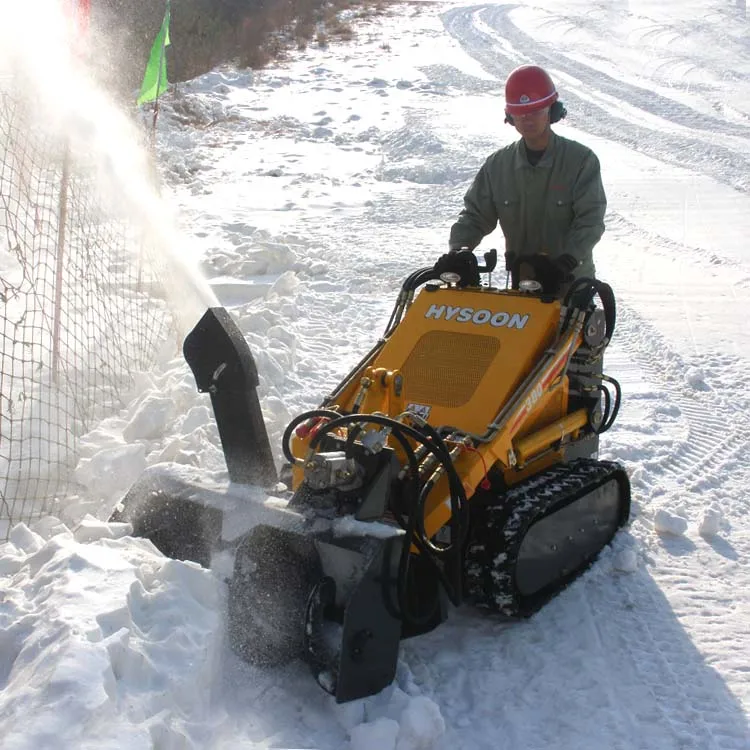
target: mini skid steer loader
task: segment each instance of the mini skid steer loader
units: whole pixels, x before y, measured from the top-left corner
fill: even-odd
[[[270,667],[298,657],[307,661],[320,685],[342,702],[374,694],[394,680],[400,640],[432,630],[446,618],[449,606],[467,603],[513,618],[530,616],[586,568],[629,517],[630,481],[620,464],[595,459],[598,437],[614,423],[622,395],[616,380],[601,373],[601,359],[615,327],[615,301],[610,287],[599,281],[579,278],[561,301],[538,281],[523,280],[514,290],[479,284],[480,273],[491,273],[497,258],[493,250],[467,274],[424,268],[405,280],[383,336],[317,408],[296,417],[284,432],[282,448],[288,462],[285,493],[279,493],[276,470],[256,392],[258,377],[248,345],[224,308],[210,308],[185,341],[184,352],[200,391],[210,394],[230,478],[226,486],[211,486],[186,467],[163,464],[151,467],[122,500],[111,518],[132,523],[136,535],[148,537],[167,555],[210,565],[213,554],[224,549],[235,555],[229,586],[228,632],[233,650],[251,663]]]

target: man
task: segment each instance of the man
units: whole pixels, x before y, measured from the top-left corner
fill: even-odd
[[[523,278],[535,278],[542,281],[554,276],[556,293],[563,294],[573,279],[595,274],[592,250],[603,234],[606,198],[601,179],[599,160],[589,148],[555,134],[550,126],[564,117],[566,112],[550,76],[539,66],[525,65],[513,70],[505,83],[505,121],[513,125],[522,137],[519,141],[498,150],[485,161],[464,198],[465,207],[450,231],[450,250],[474,249],[499,223],[506,239],[506,267],[511,272],[514,288]]]

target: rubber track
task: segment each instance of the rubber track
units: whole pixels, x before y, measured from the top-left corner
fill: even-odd
[[[499,501],[497,505],[486,505],[474,508],[472,522],[472,539],[468,544],[465,556],[465,588],[467,600],[476,606],[488,608],[510,617],[527,616],[537,610],[546,600],[533,600],[533,607],[523,600],[515,587],[515,568],[522,541],[533,522],[547,515],[564,496],[576,493],[589,484],[598,484],[609,475],[623,470],[621,465],[615,462],[580,459],[568,464],[557,465],[511,488]]]

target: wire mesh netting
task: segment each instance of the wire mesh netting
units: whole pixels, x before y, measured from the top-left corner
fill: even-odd
[[[160,347],[174,335],[172,318],[164,300],[154,293],[164,272],[140,227],[117,209],[117,198],[103,195],[96,178],[97,166],[83,154],[74,152],[66,138],[40,124],[27,94],[19,95],[17,81],[0,78],[0,354],[0,541],[7,538],[10,527],[19,522],[29,523],[49,513],[77,490],[73,478],[80,438],[96,421],[119,410],[136,373],[152,366]]]

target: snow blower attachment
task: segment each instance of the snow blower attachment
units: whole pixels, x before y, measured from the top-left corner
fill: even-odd
[[[233,650],[252,663],[270,667],[298,657],[308,661],[320,685],[342,702],[374,694],[394,680],[400,640],[431,630],[446,619],[448,606],[467,603],[514,618],[531,615],[584,570],[629,517],[630,491],[627,474],[616,462],[596,460],[597,439],[616,420],[621,394],[616,380],[601,373],[601,360],[615,325],[615,301],[610,288],[598,280],[576,280],[562,301],[548,294],[538,282],[521,280],[518,291],[479,285],[479,273],[491,273],[497,257],[486,254],[487,265],[455,273],[436,267],[415,271],[405,281],[383,336],[317,409],[299,415],[287,427],[281,444],[290,469],[286,497],[270,497],[265,489],[277,479],[255,390],[258,380],[250,350],[228,314],[221,308],[209,310],[185,343],[185,354],[201,391],[210,392],[231,481],[228,487],[204,487],[183,468],[155,467],[130,490],[115,515],[170,554],[208,563],[211,551],[231,548],[235,564],[229,583],[229,634]]]

